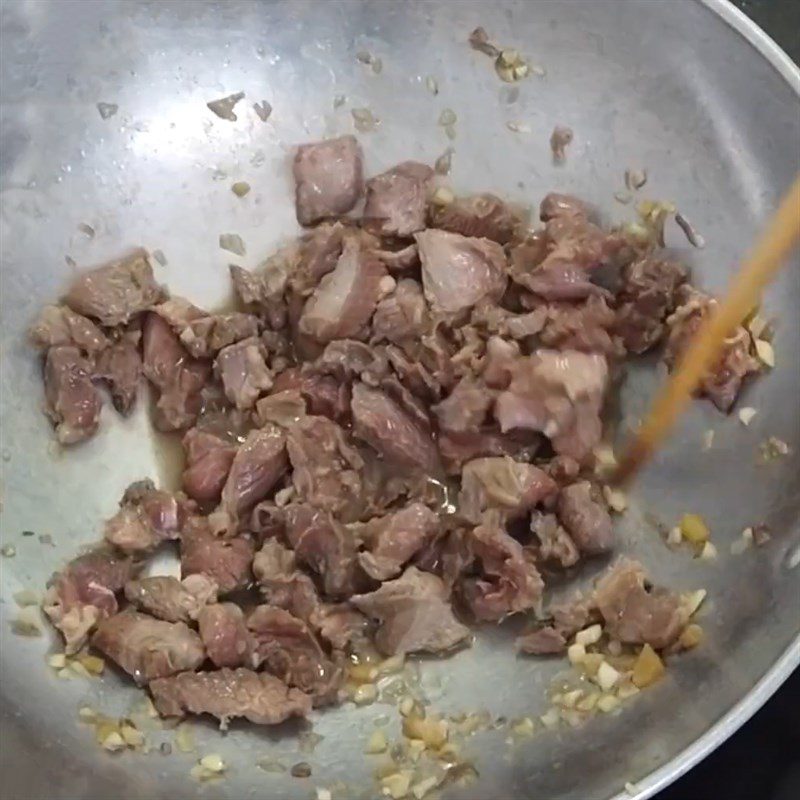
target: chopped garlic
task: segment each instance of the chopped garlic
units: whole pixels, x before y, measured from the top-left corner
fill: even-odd
[[[599,641],[602,636],[602,626],[599,624],[594,624],[578,632],[575,636],[575,643],[580,644],[585,646],[595,644]]]
[[[757,413],[757,409],[750,407],[744,407],[739,410],[738,416],[743,425],[748,426]]]
[[[435,776],[431,776],[415,784],[411,788],[412,793],[417,800],[421,800],[433,789],[440,783],[440,779]]]
[[[26,606],[20,609],[16,619],[12,620],[11,625],[13,632],[18,635],[28,637],[37,637],[41,636],[43,632],[38,607],[34,606]]]
[[[82,706],[78,711],[78,715],[79,719],[83,722],[89,723],[93,723],[97,718],[97,714],[94,709],[87,706]]]
[[[628,506],[626,494],[622,490],[605,485],[603,487],[603,494],[610,508],[614,511],[621,514],[626,510]]]
[[[105,663],[102,658],[95,656],[86,654],[78,655],[78,661],[85,670],[91,675],[98,676],[104,672]]]
[[[399,711],[402,716],[406,717],[410,715],[414,709],[414,703],[413,699],[409,697],[404,697],[400,702],[398,707]]]
[[[34,591],[30,589],[24,589],[12,595],[15,602],[19,607],[36,606],[39,604],[39,595]]]
[[[357,705],[367,705],[372,703],[377,699],[378,693],[377,687],[374,684],[368,683],[360,684],[353,693],[352,700]]]
[[[594,709],[600,697],[599,693],[592,692],[580,700],[576,705],[577,710],[586,712],[591,711]]]
[[[568,659],[573,665],[582,663],[586,656],[586,650],[583,644],[576,642],[568,647],[567,652]]]
[[[402,731],[404,736],[409,739],[419,739],[423,741],[429,746],[435,749],[440,749],[448,740],[448,728],[446,720],[438,719],[431,717],[423,717],[411,715],[404,718],[402,722]]]
[[[426,87],[430,93],[434,95],[438,95],[439,91],[438,81],[432,76],[428,76],[425,81]]]
[[[121,726],[120,732],[123,739],[128,746],[134,748],[142,746],[145,742],[145,738],[143,733],[130,724],[126,723]]]
[[[597,673],[597,682],[602,689],[607,692],[619,681],[620,674],[616,669],[607,662],[603,661],[600,666]]]
[[[433,194],[431,200],[435,205],[444,206],[451,204],[455,198],[453,192],[445,187],[438,187]]]
[[[411,782],[411,772],[403,770],[386,776],[381,779],[382,793],[390,797],[394,800],[398,800],[408,794]]]
[[[655,682],[663,676],[665,669],[663,662],[659,656],[649,644],[645,644],[639,654],[633,668],[632,683],[639,688],[643,688],[650,685]]]
[[[111,731],[102,741],[102,746],[103,748],[112,752],[116,752],[125,749],[127,745],[120,733],[116,731]]]
[[[202,757],[199,761],[199,765],[204,769],[214,773],[220,773],[226,770],[227,766],[219,754],[214,753]]]
[[[552,707],[545,714],[540,716],[540,720],[545,727],[551,730],[558,726],[560,719],[560,715],[557,708]]]
[[[562,694],[560,700],[560,705],[566,708],[574,708],[583,695],[582,689],[576,689]]]
[[[388,746],[386,735],[382,730],[376,730],[371,735],[364,751],[367,754],[377,754],[385,752]]]
[[[680,645],[686,649],[691,649],[699,645],[702,641],[704,635],[703,630],[698,624],[690,624],[684,629],[679,638]]]
[[[401,671],[405,663],[405,658],[402,653],[390,657],[380,663],[376,669],[376,675],[381,676],[395,674]]]
[[[680,521],[680,530],[683,537],[694,544],[701,544],[708,541],[710,534],[708,527],[702,517],[696,514],[684,514]]]
[[[194,734],[192,726],[188,723],[181,723],[176,730],[175,737],[175,743],[179,751],[183,753],[188,753],[195,750]]]
[[[689,617],[693,616],[701,606],[707,595],[706,589],[700,589],[693,592],[685,593],[682,597],[687,613]]]
[[[746,324],[746,326],[754,339],[763,339],[762,335],[767,330],[767,321],[762,317],[755,313]]]
[[[332,800],[332,794],[329,789],[317,787],[316,790],[316,794],[317,800]]]
[[[610,694],[603,694],[597,702],[597,708],[604,713],[609,713],[611,712],[620,706],[620,701],[617,696]]]
[[[625,683],[618,688],[617,693],[617,697],[621,700],[627,699],[639,693],[640,689],[632,683]]]
[[[512,724],[511,729],[514,734],[518,736],[532,736],[534,732],[535,728],[533,720],[529,717],[525,717]]]
[[[775,365],[775,356],[774,349],[771,343],[764,339],[755,339],[754,344],[757,355],[761,362],[772,369]]]
[[[237,197],[242,198],[249,193],[251,188],[249,183],[243,181],[239,181],[232,184],[231,189],[232,191]]]
[[[48,665],[52,668],[57,670],[64,669],[67,665],[67,659],[65,653],[57,653],[49,656],[48,659]]]
[[[716,547],[709,541],[704,543],[704,544],[699,556],[700,559],[705,560],[713,560],[717,558],[718,552]]]
[[[595,468],[603,468],[605,471],[616,467],[618,463],[612,447],[608,444],[601,444],[594,448],[593,452],[595,459]]]
[[[231,252],[238,256],[244,256],[246,253],[245,245],[241,237],[237,234],[226,233],[219,235],[219,247],[224,250]]]
[[[638,790],[634,783],[627,782],[623,785],[625,790],[629,795],[634,796],[637,794]]]
[[[703,450],[706,451],[711,449],[713,445],[714,438],[715,432],[713,429],[709,429],[704,432],[703,439]]]
[[[666,538],[666,543],[670,546],[676,546],[680,545],[683,540],[683,536],[681,530],[679,526],[676,526],[670,530]]]

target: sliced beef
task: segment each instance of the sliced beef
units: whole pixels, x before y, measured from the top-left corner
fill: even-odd
[[[566,651],[567,642],[563,634],[550,626],[545,626],[522,635],[516,639],[515,643],[518,650],[526,654],[539,655],[560,655]]]
[[[182,478],[183,489],[189,497],[201,502],[219,500],[238,448],[229,438],[196,427],[190,429],[185,435],[182,442],[186,460]]]
[[[471,238],[441,230],[429,229],[415,235],[419,249],[422,266],[422,281],[425,298],[434,310],[449,313],[453,313],[469,308],[485,298],[496,301],[500,299],[506,286],[506,259],[502,247],[489,239]]]
[[[106,383],[110,392],[113,405],[118,412],[124,415],[130,414],[135,404],[142,370],[142,358],[138,344],[139,333],[124,334],[119,340],[112,343],[99,354],[94,370],[94,377]]]
[[[558,498],[557,513],[560,521],[580,551],[588,555],[602,554],[611,550],[613,546],[613,526],[608,512],[604,504],[593,497],[592,486],[588,481],[580,481],[562,490]]]
[[[579,561],[580,553],[575,542],[566,530],[559,523],[555,514],[537,514],[532,515],[530,526],[532,533],[536,534],[539,544],[536,554],[536,559],[550,566],[555,565],[565,568],[571,567]]]
[[[269,425],[259,429],[255,429],[249,432],[244,442],[237,450],[221,495],[220,511],[228,518],[225,523],[229,531],[235,530],[238,523],[243,520],[260,500],[264,499],[287,470],[288,462],[286,455],[286,436],[277,426]]]
[[[540,218],[543,222],[547,222],[558,217],[577,218],[588,218],[589,214],[588,206],[581,200],[574,196],[561,193],[553,192],[547,194],[540,203]]]
[[[294,551],[286,547],[275,539],[268,539],[256,555],[253,564],[253,570],[260,589],[268,604],[284,609],[302,620],[309,621],[317,611],[320,603],[314,583],[310,577],[298,569]]]
[[[258,338],[247,338],[223,348],[218,354],[215,364],[215,368],[222,382],[226,396],[231,403],[239,410],[245,410],[253,407],[260,394],[270,389],[273,383],[272,374],[265,361],[265,349]]]
[[[529,610],[535,607],[541,598],[544,586],[542,579],[532,561],[527,559],[521,545],[503,529],[502,516],[499,512],[488,512],[481,523],[472,531],[471,540],[472,550],[480,567],[481,576],[465,578],[462,583],[464,599],[478,621],[500,621],[507,615]]]
[[[164,290],[156,283],[146,252],[140,248],[124,258],[95,269],[83,272],[73,282],[64,299],[66,304],[77,313],[97,320],[103,325],[111,327],[126,324],[135,316],[149,309],[162,299]]]
[[[442,580],[436,576],[413,567],[407,568],[401,577],[384,583],[374,592],[353,597],[351,601],[360,611],[379,622],[380,626],[375,637],[375,642],[380,651],[387,655],[425,651],[439,653],[449,650],[466,640],[470,635],[469,629],[457,620],[448,599],[448,591]]]
[[[440,427],[449,431],[464,432],[480,430],[495,399],[495,394],[483,383],[470,378],[463,378],[446,398],[432,408],[438,420]]]
[[[349,418],[350,390],[348,385],[330,375],[321,374],[315,371],[307,371],[297,367],[292,367],[283,371],[276,377],[273,387],[273,393],[295,390],[300,393],[310,414],[323,416],[338,422],[343,422]]]
[[[176,676],[152,681],[149,686],[157,710],[164,716],[182,716],[187,712],[195,714],[211,714],[226,724],[229,719],[243,717],[256,724],[272,725],[280,723],[291,717],[308,715],[311,710],[311,698],[297,689],[288,687],[276,677],[242,668],[234,670],[224,668],[216,671],[196,673],[186,672]]]
[[[707,396],[719,410],[726,412],[731,409],[747,376],[760,370],[760,363],[750,352],[750,334],[740,325],[733,334],[727,338],[723,350],[716,363],[701,382],[698,393]],[[678,293],[679,308],[668,319],[669,334],[664,357],[668,366],[673,369],[708,316],[716,306],[717,301],[686,284]]]
[[[340,339],[328,344],[322,354],[314,363],[311,369],[323,373],[331,375],[342,381],[348,380],[359,377],[374,384],[380,381],[388,372],[388,362],[381,348],[370,346],[362,342],[348,339]]]
[[[354,337],[363,332],[376,307],[381,295],[380,283],[386,274],[383,266],[373,253],[363,248],[355,237],[346,239],[343,251],[333,271],[324,276],[304,307],[298,325],[299,332],[323,343],[342,338]]]
[[[419,551],[439,535],[439,518],[434,512],[420,503],[416,502],[384,517],[371,520],[366,526],[365,537],[368,541],[368,551],[359,554],[359,562],[363,570],[371,577],[380,581],[384,581],[397,575],[402,571],[402,567]]]
[[[204,518],[195,517],[189,520],[184,528],[181,540],[181,567],[183,576],[199,574],[204,575],[216,583],[220,594],[223,595],[249,586],[252,580],[251,567],[254,555],[254,545],[248,538],[241,536],[225,539],[214,536]]]
[[[78,348],[85,355],[96,355],[108,346],[108,340],[102,331],[89,319],[75,312],[67,306],[46,305],[41,311],[37,320],[29,329],[29,338],[34,345],[43,350],[57,346],[69,346]]]
[[[114,661],[140,684],[188,670],[197,669],[206,657],[200,637],[183,622],[172,623],[154,619],[149,616],[129,610],[100,621],[91,641],[91,645]]]
[[[521,354],[519,345],[515,342],[509,342],[498,336],[493,336],[486,342],[486,356],[483,368],[482,377],[487,386],[497,389],[506,389],[511,381],[514,366]]]
[[[298,562],[308,567],[320,577],[325,594],[336,599],[345,599],[358,590],[358,574],[356,568],[356,553],[353,538],[343,526],[326,512],[308,505],[290,505],[286,510],[286,535],[289,543],[294,550]]]
[[[343,604],[323,604],[314,614],[311,621],[322,639],[330,643],[332,649],[343,651],[351,645],[357,650],[365,647],[370,641],[369,637],[371,626],[370,622],[362,613],[351,607],[347,602]]]
[[[53,624],[64,636],[66,653],[75,653],[83,647],[89,633],[99,620],[114,615],[118,611],[117,595],[133,575],[134,565],[130,558],[120,557],[108,550],[100,549],[78,557],[50,579],[43,604],[43,608]]]
[[[252,644],[245,620],[244,613],[238,605],[229,602],[205,606],[197,617],[200,636],[208,656],[216,667],[227,667],[250,666]]]
[[[623,643],[648,644],[657,649],[670,645],[677,639],[687,622],[686,612],[678,595],[661,588],[647,588],[647,575],[640,563],[627,559],[621,559],[598,581],[594,595],[594,601],[604,621],[606,632],[613,638]]]
[[[360,145],[352,135],[299,146],[294,158],[293,171],[295,183],[297,220],[302,225],[311,225],[325,218],[340,216],[352,210],[363,191],[363,157]]]
[[[149,313],[145,319],[143,330],[143,373],[156,389],[159,395],[156,407],[154,422],[157,428],[164,431],[184,429],[191,426],[196,420],[200,407],[200,393],[211,373],[211,363],[192,358],[182,345],[166,321],[159,314]]]
[[[369,180],[366,185],[366,200],[362,224],[369,230],[381,236],[407,237],[426,228],[426,207],[429,184],[434,172],[429,166],[417,162],[406,161]]]
[[[208,603],[216,603],[217,587],[213,581],[202,575],[192,575],[182,581],[170,576],[154,576],[128,581],[125,586],[125,598],[139,609],[155,617],[170,622],[188,622],[197,619],[200,612]]]
[[[393,292],[378,303],[372,322],[373,337],[379,341],[384,339],[397,344],[417,339],[427,327],[428,319],[427,310],[422,289],[417,281],[409,278],[404,278],[398,282]]]
[[[287,389],[269,394],[257,401],[254,418],[258,426],[263,426],[269,424],[274,424],[284,428],[290,428],[301,420],[306,415],[306,402],[298,389]]]
[[[519,213],[512,209],[510,205],[491,193],[480,194],[457,198],[452,202],[445,205],[434,204],[430,205],[430,222],[432,227],[441,229],[469,237],[480,237],[492,240],[502,245],[508,244],[524,221]]]
[[[504,434],[495,426],[486,426],[478,432],[467,432],[461,433],[446,431],[441,431],[437,441],[438,447],[449,474],[460,472],[463,464],[475,458],[482,457],[508,455],[521,460],[529,460],[540,446],[541,436],[537,433],[526,430],[514,430]]]
[[[687,274],[684,267],[674,262],[647,256],[630,264],[623,272],[623,286],[618,298],[618,306],[616,314],[615,331],[621,338],[627,351],[635,353],[643,353],[660,343],[664,338],[666,330],[665,319],[676,309],[678,288],[686,281]]]
[[[388,271],[393,273],[400,272],[404,272],[414,269],[419,266],[419,252],[416,243],[412,243],[395,250],[384,249],[378,250],[376,254]]]
[[[48,348],[44,366],[45,410],[55,426],[57,440],[64,445],[76,444],[93,436],[98,428],[102,402],[99,394],[92,382],[93,366],[91,362],[82,356],[79,349],[68,344]]]
[[[297,262],[289,277],[293,290],[303,296],[310,294],[324,276],[334,270],[343,251],[345,235],[352,232],[340,222],[323,222],[302,238],[298,249]]]
[[[316,507],[336,513],[352,509],[359,502],[362,488],[360,473],[363,467],[363,460],[356,449],[349,444],[342,429],[328,418],[317,416],[308,416],[301,420],[288,431],[287,446],[290,461],[293,468],[292,481],[299,498]]]
[[[546,310],[546,321],[540,335],[541,342],[551,348],[562,350],[574,350],[591,353],[599,353],[608,356],[621,356],[623,352],[619,339],[614,333],[617,317],[604,298],[595,294],[583,302],[575,303],[562,302],[549,304]]]
[[[165,540],[178,538],[185,519],[185,511],[181,499],[171,493],[161,490],[157,490],[151,480],[143,480],[131,484],[126,490],[120,502],[119,511],[104,524],[104,538],[125,553],[148,552]]]
[[[386,354],[391,365],[399,380],[413,395],[426,403],[435,401],[442,396],[442,386],[434,375],[419,360],[410,358],[400,347],[392,345],[386,345]]]
[[[580,461],[598,444],[602,430],[600,413],[608,380],[608,366],[603,356],[572,351],[557,351],[541,349],[531,356],[519,359],[512,368],[512,377],[510,387],[497,398],[494,413],[502,431],[521,428],[539,431],[548,437],[557,453],[570,456]]]
[[[502,457],[474,459],[464,466],[462,474],[461,491],[459,498],[459,511],[465,518],[478,522],[483,511],[489,508],[498,508],[512,517],[524,514],[540,503],[549,501],[555,497],[558,487],[551,477],[541,469],[531,464],[518,462],[509,457]]]
[[[235,265],[229,267],[234,293],[244,306],[251,310],[259,312],[272,330],[280,330],[286,326],[288,313],[285,297],[289,276],[296,265],[297,249],[293,246],[286,250],[282,250],[265,261],[257,272],[251,272]]]
[[[255,661],[287,684],[298,688],[312,697],[315,706],[335,701],[343,676],[343,669],[328,658],[314,634],[306,623],[285,610],[269,606],[258,606],[246,621],[253,640]]]
[[[388,461],[402,467],[421,470],[431,475],[438,471],[438,455],[434,442],[409,413],[383,392],[359,383],[353,387],[351,408],[356,435],[368,443]]]

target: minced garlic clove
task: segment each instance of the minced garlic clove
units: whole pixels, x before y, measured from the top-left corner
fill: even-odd
[[[639,654],[633,666],[632,683],[639,688],[644,688],[654,683],[662,677],[665,672],[665,667],[660,657],[649,644],[645,644]]]
[[[696,514],[684,514],[680,521],[680,530],[683,538],[694,544],[698,545],[708,541],[710,534],[709,529],[702,517]]]

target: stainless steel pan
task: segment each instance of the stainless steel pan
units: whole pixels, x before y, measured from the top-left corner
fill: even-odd
[[[55,298],[71,274],[70,261],[93,265],[136,243],[162,250],[169,261],[158,275],[176,292],[208,306],[226,299],[228,255],[216,246],[219,233],[238,232],[248,244],[244,265],[251,265],[296,231],[286,157],[292,144],[352,130],[351,107],[368,107],[381,120],[377,131],[361,136],[371,173],[407,157],[432,161],[450,145],[436,119],[446,106],[458,113],[452,180],[458,190],[494,190],[531,203],[553,188],[579,193],[618,220],[632,212],[612,199],[628,167],[648,169],[647,196],[674,200],[708,241],[705,250],[692,251],[675,227],[668,230],[668,242],[693,265],[699,285],[718,290],[798,167],[800,73],[771,40],[723,0],[549,2],[412,0],[404,2],[134,2],[9,0],[2,5],[2,514],[2,542],[16,547],[16,557],[0,559],[2,574],[2,767],[3,795],[12,798],[177,798],[199,794],[188,776],[192,756],[108,755],[77,722],[76,709],[84,703],[122,714],[135,694],[112,674],[99,683],[58,680],[43,662],[49,641],[11,635],[15,591],[41,587],[57,564],[96,537],[126,483],[141,476],[174,477],[143,412],[123,423],[108,413],[97,439],[71,452],[57,452],[40,409],[39,365],[24,341],[24,330],[41,304]],[[620,520],[620,548],[640,555],[660,580],[682,589],[705,587],[710,595],[703,614],[707,643],[670,664],[668,679],[630,704],[622,715],[597,718],[581,729],[542,734],[511,750],[498,731],[471,740],[481,780],[452,797],[608,798],[633,781],[640,797],[648,797],[702,758],[756,710],[800,660],[800,468],[800,263],[794,262],[764,299],[768,315],[777,319],[777,368],[746,391],[745,403],[760,410],[749,428],[697,402],[677,437],[637,485],[630,511]],[[296,742],[289,734],[236,725],[222,740],[212,726],[200,726],[200,751],[222,753],[231,766],[228,777],[206,792],[216,798],[312,797],[314,787],[342,781],[369,788],[371,768],[361,751],[374,719],[386,706],[326,711],[314,724],[325,739],[310,758],[315,774],[306,780],[259,772],[254,760],[271,753],[296,762]],[[451,659],[423,664],[424,685],[433,705],[444,712],[489,709],[494,715],[535,715],[545,708],[544,691],[559,665],[514,656],[510,630],[486,630],[472,649]],[[645,513],[672,524],[683,511],[701,512],[709,521],[720,556],[714,563],[667,551]],[[547,71],[513,88],[499,82],[487,58],[470,50],[466,36],[479,23],[499,42],[517,47]],[[649,364],[630,369],[622,392],[628,420],[641,415],[661,374]],[[768,521],[774,537],[767,547],[733,557],[728,548],[745,526]],[[557,122],[576,131],[566,165],[552,166],[547,138]],[[756,465],[758,444],[772,434],[790,443],[793,455],[765,466]],[[247,93],[234,123],[213,117],[206,102],[241,90]],[[377,76],[355,58],[364,49],[383,59]],[[250,181],[254,191],[242,202],[229,191],[233,180]],[[275,107],[267,124],[250,107],[265,98]],[[96,104],[115,104],[116,114],[103,119]],[[703,433],[715,429],[713,448],[702,451]],[[21,531],[53,536],[54,548]],[[429,74],[438,80],[438,96],[425,89]],[[510,132],[507,121],[523,123],[531,132]]]

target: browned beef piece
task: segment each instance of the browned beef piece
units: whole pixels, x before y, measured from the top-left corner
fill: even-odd
[[[349,532],[326,512],[308,505],[293,505],[286,508],[286,535],[289,543],[293,548],[298,562],[307,566],[320,576],[325,594],[338,599],[345,599],[358,590],[355,545]]]
[[[647,256],[634,262],[624,269],[622,290],[618,296],[618,306],[616,314],[615,332],[621,337],[625,347],[629,352],[642,353],[652,348],[663,340],[666,331],[665,320],[675,310],[677,299],[677,290],[686,280],[687,275],[684,267],[676,263]]]
[[[503,245],[509,243],[524,221],[521,215],[498,197],[489,192],[475,195],[457,198],[452,202],[445,205],[432,204],[429,210],[431,226],[469,237],[481,237],[495,241]]]
[[[540,349],[531,356],[519,359],[512,368],[512,379],[508,389],[497,398],[494,414],[503,431],[522,428],[543,432],[550,439],[557,453],[570,456],[580,461],[598,444],[602,430],[600,413],[608,380],[608,368],[604,356],[573,351],[557,351]]]
[[[291,285],[296,292],[303,296],[309,295],[319,283],[322,277],[334,270],[342,253],[346,234],[351,233],[341,222],[324,222],[312,230],[300,240],[295,266],[289,277]]]
[[[368,523],[364,532],[364,537],[368,542],[368,551],[359,554],[359,562],[363,570],[371,577],[380,581],[384,581],[399,574],[406,563],[429,542],[437,538],[439,531],[439,517],[422,503],[414,502],[404,508],[383,517],[374,519]]]
[[[143,331],[143,373],[159,392],[154,422],[158,429],[166,431],[187,428],[195,422],[200,408],[200,392],[210,376],[211,370],[210,363],[191,358],[166,321],[159,314],[149,313],[145,319]]]
[[[415,235],[419,249],[422,266],[422,281],[425,298],[435,311],[453,313],[469,308],[485,298],[496,301],[501,298],[506,286],[506,259],[502,247],[489,239],[471,238],[441,230],[429,229]]]
[[[438,447],[447,468],[448,474],[458,473],[464,463],[478,457],[509,455],[517,459],[528,460],[538,450],[541,440],[540,434],[531,431],[519,430],[502,434],[496,426],[486,426],[481,431],[460,433],[447,431],[441,431],[437,441]]]
[[[544,326],[547,318],[546,306],[539,304],[535,305],[533,309],[526,313],[514,313],[503,307],[487,301],[482,301],[472,310],[470,320],[471,324],[486,329],[487,333],[496,334],[493,338],[506,337],[516,340],[523,340],[540,332]]]
[[[296,215],[300,225],[311,225],[325,218],[340,216],[347,213],[353,208],[363,192],[363,157],[360,145],[352,135],[299,146],[294,159],[293,169],[296,191]]]
[[[363,225],[377,235],[405,237],[424,229],[426,225],[426,207],[429,184],[434,172],[429,166],[408,160],[369,180],[366,185],[366,201],[363,218]]]
[[[344,422],[349,416],[350,393],[348,384],[341,382],[332,376],[304,370],[299,367],[290,367],[279,374],[274,381],[272,393],[294,390],[298,391],[304,399],[309,414],[323,416],[335,421]]]
[[[165,540],[178,538],[185,519],[185,509],[181,498],[162,490],[157,490],[152,482],[146,479],[132,484],[127,488],[120,502],[120,509],[114,516],[107,520],[104,526],[104,537],[109,542],[127,553],[145,552],[152,549]]]
[[[94,370],[94,377],[103,381],[108,385],[114,407],[121,414],[128,415],[135,405],[142,369],[142,359],[138,342],[139,336],[138,332],[130,332],[111,344],[99,354]]]
[[[75,444],[90,438],[97,431],[102,403],[99,393],[92,383],[93,366],[91,362],[82,356],[77,347],[65,345],[48,348],[44,366],[45,410],[55,426],[56,435],[59,442],[64,445]]]
[[[353,386],[351,407],[356,435],[372,446],[388,461],[405,468],[418,469],[430,474],[438,471],[438,454],[432,438],[402,407],[383,392],[359,383]]]
[[[416,242],[396,250],[383,249],[376,252],[376,254],[389,272],[404,272],[415,268],[419,266],[419,251]]]
[[[41,311],[37,320],[29,330],[30,341],[41,350],[56,346],[71,346],[79,349],[86,355],[96,355],[108,346],[108,340],[101,330],[89,319],[73,311],[67,306],[46,305]]]
[[[216,667],[229,667],[250,666],[252,645],[242,609],[233,603],[228,602],[205,606],[198,615],[199,633],[208,656]]]
[[[424,402],[423,407],[427,409],[427,403],[433,402],[441,398],[443,390],[439,380],[418,360],[409,356],[406,351],[395,345],[387,345],[385,351],[392,368],[403,387],[407,388],[414,396]],[[428,415],[426,409],[425,416],[427,421]],[[386,386],[385,380],[381,385]]]
[[[464,466],[462,474],[461,489],[458,504],[460,514],[467,519],[478,522],[483,511],[489,508],[498,508],[510,516],[518,516],[526,513],[540,503],[554,499],[558,487],[551,477],[541,469],[531,464],[518,462],[509,457],[500,457],[475,459]]]
[[[535,554],[538,561],[551,565],[556,564],[564,568],[571,567],[579,561],[580,554],[575,543],[566,530],[559,524],[555,514],[534,514],[531,518],[531,530],[536,536],[539,542],[538,549]]]
[[[208,603],[215,603],[217,598],[217,586],[213,581],[202,575],[192,575],[182,581],[170,576],[154,576],[128,581],[125,586],[125,598],[138,608],[155,617],[170,622],[188,622],[196,619],[201,610]]]
[[[91,640],[92,645],[114,661],[140,684],[188,670],[197,669],[206,657],[200,637],[183,622],[172,623],[154,619],[149,616],[129,610],[100,621]]]
[[[418,339],[428,325],[428,315],[422,288],[416,280],[405,278],[398,282],[394,291],[378,303],[372,322],[373,335],[377,341],[384,339],[398,344],[405,341]]]
[[[288,389],[277,392],[273,392],[257,401],[254,417],[257,426],[263,426],[269,424],[274,424],[284,428],[289,428],[299,422],[306,415],[306,402],[298,389]]]
[[[526,654],[539,655],[559,655],[566,651],[566,640],[562,633],[549,626],[545,626],[522,635],[517,638],[515,643],[518,650]]]
[[[345,240],[343,251],[333,271],[324,276],[305,305],[298,323],[299,332],[313,338],[319,342],[326,343],[336,339],[354,337],[363,332],[373,313],[381,296],[381,283],[386,274],[384,267],[372,252],[363,248],[356,237],[351,237]]]
[[[255,609],[248,617],[247,624],[253,640],[254,660],[287,684],[298,688],[312,697],[315,706],[336,701],[338,689],[343,679],[343,670],[329,659],[307,624],[283,609],[264,605]]]
[[[309,415],[290,428],[287,440],[287,448],[293,471],[292,480],[299,498],[317,507],[334,512],[343,512],[352,508],[359,500],[362,488],[360,473],[363,467],[363,460],[355,448],[348,443],[343,430],[337,425],[325,417]]]
[[[226,724],[229,719],[243,717],[256,724],[275,725],[291,717],[308,715],[311,710],[311,698],[297,689],[287,687],[283,682],[271,675],[241,668],[234,670],[224,668],[216,671],[196,673],[186,672],[176,676],[152,681],[149,686],[157,710],[164,716],[182,716],[187,712],[197,714],[211,714]]]
[[[479,431],[483,425],[495,398],[495,393],[484,384],[471,378],[463,378],[446,398],[432,408],[437,418],[441,428],[456,432]]]
[[[320,602],[313,582],[310,577],[297,568],[295,553],[275,539],[266,539],[260,551],[256,553],[253,565],[253,570],[260,589],[269,605],[285,609],[298,618],[309,621],[318,609]]]
[[[199,574],[205,575],[217,584],[220,594],[226,594],[241,588],[246,588],[252,581],[251,567],[254,555],[254,545],[249,539],[242,536],[225,539],[214,536],[205,518],[193,517],[185,524],[181,540],[181,567],[184,576]]]
[[[594,601],[604,621],[606,632],[613,638],[624,643],[639,644],[646,643],[657,649],[670,645],[677,639],[687,622],[687,615],[679,596],[663,588],[646,589],[647,574],[639,562],[623,558],[618,561],[597,583],[594,595]]]
[[[615,328],[617,317],[604,298],[595,294],[583,302],[561,302],[549,304],[546,310],[546,322],[540,334],[541,342],[551,348],[561,350],[565,349],[620,357],[623,353],[619,338],[611,333]]]
[[[195,358],[206,358],[215,356],[221,349],[244,339],[258,337],[260,330],[259,319],[251,314],[236,312],[221,314],[211,314],[178,297],[167,300],[155,307],[154,311],[164,318],[171,326],[188,352]]]
[[[260,394],[270,389],[273,383],[272,374],[265,361],[266,350],[258,338],[252,337],[223,348],[219,353],[215,363],[215,368],[224,388],[228,400],[239,410],[245,410],[253,407]]]
[[[269,425],[259,429],[255,429],[249,432],[244,442],[237,451],[221,494],[220,510],[228,519],[223,521],[229,532],[235,530],[239,522],[244,519],[258,502],[266,497],[270,491],[287,470],[288,462],[286,455],[286,436],[277,426]]]
[[[481,569],[481,577],[467,578],[462,583],[464,598],[478,621],[500,621],[507,615],[535,608],[541,597],[544,584],[533,562],[527,559],[521,545],[504,530],[500,512],[490,511],[485,514],[482,522],[472,532],[472,549]]]
[[[163,290],[155,281],[146,252],[139,248],[126,257],[101,267],[84,272],[75,279],[65,297],[65,303],[77,313],[97,320],[103,325],[112,327],[128,323],[133,317],[150,308],[163,298]]]
[[[236,445],[232,444],[227,437],[195,427],[190,429],[185,435],[182,442],[186,458],[185,468],[182,477],[182,486],[188,496],[200,502],[219,500],[237,450]]]
[[[288,252],[280,251],[264,263],[258,272],[252,272],[231,264],[229,269],[235,295],[248,308],[261,314],[272,329],[277,330],[284,328],[287,322],[287,309],[284,295],[290,272],[295,267],[296,255],[295,247]]]
[[[560,521],[581,552],[588,555],[602,554],[611,550],[613,546],[613,526],[608,512],[604,504],[595,499],[592,494],[592,485],[587,481],[581,481],[563,489],[558,498],[557,512]]]
[[[412,566],[407,568],[401,577],[384,583],[374,592],[355,596],[350,600],[361,612],[381,623],[375,638],[375,645],[386,655],[424,651],[438,653],[452,649],[470,636],[469,629],[457,620],[448,600],[448,591],[441,579],[427,572],[423,572]]]
[[[122,558],[110,551],[101,549],[80,556],[73,560],[61,571],[53,575],[48,584],[48,588],[43,604],[43,608],[53,624],[64,636],[67,654],[76,652],[82,648],[89,633],[99,619],[111,616],[117,612],[118,606],[116,595],[131,577],[135,568],[131,558]]]
[[[386,356],[380,347],[370,346],[362,342],[349,339],[339,339],[328,344],[322,354],[312,365],[311,370],[335,376],[340,381],[346,381],[360,376],[372,383],[376,383],[388,373],[388,364]]]
[[[698,393],[707,396],[719,410],[726,412],[731,409],[741,389],[744,379],[750,374],[758,372],[761,368],[758,360],[750,354],[751,335],[740,325],[733,334],[727,338],[723,351],[716,363],[701,382]],[[694,336],[717,304],[716,300],[686,284],[678,292],[679,307],[668,319],[669,335],[664,356],[666,362],[670,369],[674,368]]]

